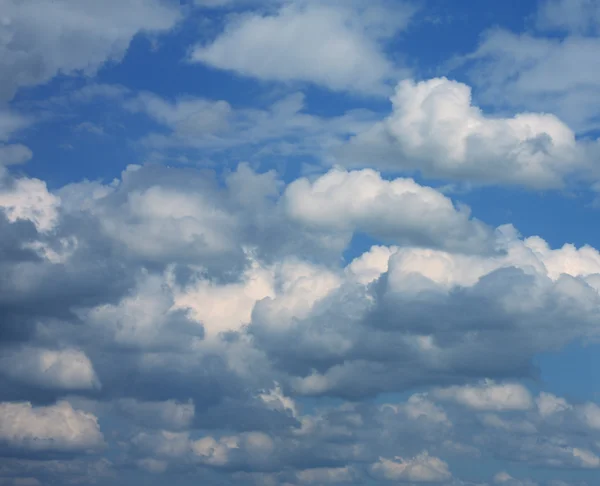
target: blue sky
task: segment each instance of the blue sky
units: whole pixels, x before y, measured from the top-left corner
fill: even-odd
[[[594,486],[600,476],[600,251],[600,234],[597,230],[600,144],[600,3],[596,0],[507,0],[502,2],[415,0],[0,0],[0,485],[218,485],[303,486],[307,485]]]

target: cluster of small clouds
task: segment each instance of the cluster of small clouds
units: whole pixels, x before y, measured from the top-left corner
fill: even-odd
[[[391,81],[409,76],[386,56],[386,45],[405,28],[417,9],[403,3],[392,17],[389,2],[328,1],[267,2],[258,10],[246,10],[252,1],[194,1],[196,8],[225,10],[224,30],[212,40],[192,47],[188,60],[269,82],[311,83],[361,96],[391,96],[391,113],[383,119],[364,109],[329,118],[310,114],[299,91],[262,108],[234,108],[228,101],[185,96],[172,100],[111,85],[90,85],[70,95],[69,104],[100,97],[118,103],[129,115],[145,115],[159,126],[139,143],[154,150],[181,147],[207,151],[274,142],[275,150],[319,156],[319,170],[286,181],[274,170],[260,170],[245,162],[223,172],[158,165],[129,165],[114,182],[77,181],[52,190],[43,180],[13,170],[34,155],[15,135],[36,121],[14,110],[10,102],[18,90],[47,82],[57,74],[95,73],[107,63],[121,61],[135,35],[168,33],[187,12],[174,2],[156,0],[94,1],[5,0],[0,40],[0,213],[0,484],[25,485],[128,481],[132,472],[146,485],[174,474],[180,481],[285,486],[317,484],[401,484],[561,486],[579,484],[554,481],[543,483],[508,470],[464,478],[454,469],[453,460],[482,458],[533,465],[556,471],[600,470],[600,408],[595,402],[575,403],[546,392],[534,393],[519,381],[535,377],[534,356],[579,341],[594,341],[600,336],[600,251],[590,246],[552,248],[542,237],[523,237],[510,224],[495,228],[473,217],[467,207],[405,173],[478,184],[517,185],[535,189],[561,188],[574,175],[590,174],[595,145],[553,114],[527,112],[503,117],[487,115],[472,102],[470,86],[441,77],[423,81],[403,79],[391,93]],[[573,0],[579,9],[564,17],[565,0],[545,2],[537,29],[559,29],[578,42],[595,43],[595,29],[588,24],[594,2]],[[486,60],[494,51],[496,33],[490,33],[468,62]],[[345,253],[361,235],[378,242],[350,259]],[[512,75],[504,87],[519,99]],[[519,42],[555,42],[518,36]],[[373,398],[403,395],[382,404]],[[90,121],[78,129],[95,131]]]

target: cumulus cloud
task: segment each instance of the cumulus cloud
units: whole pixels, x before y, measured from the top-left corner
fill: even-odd
[[[387,118],[355,136],[346,144],[335,150],[335,161],[350,166],[368,166],[393,171],[418,171],[426,177],[460,179],[486,184],[499,183],[539,188],[560,187],[564,176],[583,166],[583,155],[570,128],[553,115],[533,113],[521,113],[509,118],[486,115],[472,103],[470,86],[444,78],[436,78],[425,81],[417,82],[406,80],[399,83],[392,98],[392,112]]]
[[[99,428],[97,419],[94,415],[73,409],[69,403],[64,401],[48,407],[33,407],[29,402],[15,403],[0,403],[0,441],[6,446],[17,450],[70,452],[81,453],[98,450],[104,446],[104,440]]]
[[[548,393],[533,394],[516,380],[534,377],[533,356],[571,342],[598,338],[600,253],[592,246],[553,248],[540,237],[522,238],[511,225],[495,229],[471,217],[469,210],[437,190],[406,178],[388,179],[374,169],[347,170],[340,168],[290,181],[273,170],[260,172],[242,163],[236,169],[216,174],[198,169],[131,165],[112,183],[81,181],[54,190],[39,179],[9,176],[14,168],[3,169],[0,196],[0,366],[0,455],[4,455],[0,475],[56,484],[94,479],[103,482],[112,468],[110,461],[78,456],[101,451],[106,437],[119,474],[163,474],[179,478],[198,473],[209,483],[271,485],[385,482],[469,485],[451,474],[455,458],[516,461],[551,468],[598,470],[599,408],[594,402],[574,403]],[[331,147],[332,138],[359,133],[348,145],[358,157],[369,143],[378,142],[387,155],[368,165],[395,170],[419,169],[428,175],[541,187],[557,186],[579,161],[574,135],[561,121],[549,115],[486,116],[471,103],[469,88],[440,78],[421,83],[402,82],[394,99],[394,114],[370,130],[372,114],[353,113],[328,119],[309,114],[302,94],[290,94],[265,109],[236,109],[226,102],[193,97],[166,98],[105,85],[87,86],[69,100],[115,99],[131,113],[145,113],[168,133],[143,140],[150,146],[206,149],[284,139],[314,154]],[[274,11],[228,18],[224,35],[196,51],[212,66],[221,48],[235,66],[221,66],[264,79],[310,81],[335,89],[377,92],[390,70],[379,48],[398,28],[397,19],[385,20],[381,10],[352,6],[336,1],[278,5]],[[329,22],[344,44],[370,37],[386,68],[347,84],[360,49],[330,67],[311,64],[336,46],[318,49],[304,74],[284,65],[246,72],[245,61],[229,54],[227,36],[243,36],[257,27],[295,40],[310,20],[321,35]],[[55,65],[47,59],[39,76],[13,85],[43,82],[58,70],[69,74],[83,68],[76,64]],[[24,145],[2,145],[2,166],[23,162],[31,154]],[[378,243],[351,260],[352,239],[366,236]],[[174,10],[164,6],[165,19],[130,30],[168,30]],[[127,41],[113,53],[90,58],[91,70],[123,54]],[[246,47],[252,55],[267,47],[279,59],[279,43]],[[503,473],[494,478],[500,484],[529,484]],[[413,393],[401,400],[395,392]]]
[[[472,251],[492,250],[492,234],[489,228],[477,221],[471,220],[467,209],[457,209],[450,200],[434,189],[422,186],[410,179],[396,179],[386,182],[377,172],[367,169],[349,172],[336,168],[312,182],[305,178],[294,181],[286,189],[284,202],[288,213],[291,217],[310,227],[315,227],[340,232],[364,232],[380,240],[401,244],[407,241],[420,242],[429,247],[445,247],[453,249]]]
[[[334,90],[380,93],[385,91],[384,83],[394,74],[395,69],[384,53],[381,42],[405,26],[413,12],[413,8],[402,4],[396,5],[392,12],[384,2],[331,2],[309,1],[285,3],[274,13],[247,13],[240,17],[235,17],[225,25],[224,31],[211,42],[195,47],[191,54],[191,60],[259,79],[285,82],[296,81],[312,82]]]
[[[597,327],[593,324],[594,306],[598,298],[593,267],[581,267],[576,263],[585,250],[563,249],[537,252],[539,239],[521,241],[508,231],[506,255],[473,257],[425,249],[401,248],[391,254],[386,265],[373,268],[369,281],[377,271],[381,274],[374,285],[358,286],[352,271],[346,272],[351,281],[343,281],[319,297],[309,310],[288,315],[279,311],[284,295],[260,301],[255,306],[249,330],[283,369],[294,370],[293,386],[298,393],[310,395],[371,393],[377,390],[397,390],[416,382],[426,383],[442,369],[447,379],[451,370],[459,374],[469,369],[492,376],[527,375],[529,356],[537,350],[553,348],[568,339],[560,314],[575,316],[582,311],[581,318],[571,318],[570,332],[597,335]],[[524,391],[516,386],[518,403],[531,405]],[[404,368],[404,362],[420,363],[409,374]],[[555,257],[557,267],[544,265]],[[509,403],[515,397],[508,392]],[[285,344],[294,341],[293,349]]]

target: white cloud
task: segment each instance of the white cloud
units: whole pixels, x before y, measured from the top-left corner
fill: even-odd
[[[185,313],[174,308],[174,297],[172,291],[160,277],[143,273],[138,280],[138,285],[131,295],[124,296],[121,301],[116,304],[104,304],[88,309],[80,309],[78,313],[92,329],[104,338],[105,342],[123,347],[146,348],[168,346],[187,341],[189,345],[194,343],[202,333],[200,326],[189,321]],[[193,327],[197,328],[197,333],[194,337]]]
[[[452,478],[447,463],[436,457],[430,456],[426,451],[414,457],[409,459],[398,457],[392,459],[380,458],[379,461],[371,466],[371,471],[373,475],[379,478],[391,481],[409,482],[413,482],[417,483],[424,482],[432,483],[443,482]]]
[[[100,387],[100,383],[97,377],[91,362],[85,353],[75,349],[53,350],[33,348],[23,348],[16,350],[5,350],[0,353],[0,366],[2,373],[20,382],[48,389],[79,390],[95,389]]]
[[[234,17],[226,24],[224,32],[209,44],[197,47],[192,51],[191,59],[217,68],[231,70],[243,75],[274,81],[304,81],[319,84],[331,89],[380,93],[385,91],[384,84],[396,71],[392,63],[386,58],[381,45],[381,36],[390,36],[406,25],[414,9],[401,4],[392,11],[388,11],[377,2],[369,5],[364,2],[329,2],[310,1],[283,4],[277,12],[272,14],[250,13]]]
[[[341,164],[360,167],[368,166],[393,171],[419,171],[427,177],[459,179],[486,184],[513,184],[536,188],[561,187],[564,175],[581,168],[583,155],[572,131],[555,116],[547,114],[523,113],[507,118],[488,116],[472,103],[470,86],[443,77],[420,82],[406,80],[399,83],[392,98],[393,110],[387,118],[354,137],[335,151],[335,160]]]
[[[213,337],[219,333],[234,330],[239,330],[251,321],[251,314],[255,304],[263,298],[274,297],[275,293],[274,284],[274,269],[266,268],[254,261],[244,272],[241,281],[219,285],[207,279],[201,279],[176,293],[176,307],[190,309],[193,317],[203,324],[207,337]]]
[[[0,440],[12,448],[36,451],[64,451],[81,452],[94,451],[104,446],[104,440],[99,428],[97,419],[94,415],[73,409],[68,402],[62,401],[54,405],[45,407],[33,407],[29,402],[17,403],[0,403]]]
[[[573,456],[579,463],[581,467],[593,469],[600,468],[600,457],[599,457],[591,451],[585,449],[573,448],[571,452]]]
[[[419,394],[414,394],[405,403],[400,405],[390,404],[383,405],[382,408],[388,408],[392,410],[396,413],[402,413],[412,420],[419,420],[437,424],[441,424],[445,426],[452,426],[452,424],[444,410],[423,395]]]
[[[215,466],[225,466],[229,461],[230,450],[239,448],[239,439],[236,437],[224,437],[216,441],[213,437],[207,436],[192,443],[192,449],[195,455],[198,456],[201,462]]]
[[[50,2],[42,0],[2,0],[3,30],[0,36],[0,99],[10,100],[19,87],[31,86],[46,82],[59,73],[70,74],[81,72],[92,74],[107,61],[119,61],[126,52],[133,37],[140,32],[160,32],[171,29],[179,18],[179,10],[160,0],[110,0],[99,2],[92,0],[57,0]]]
[[[531,409],[533,402],[530,392],[523,385],[510,383],[504,384],[496,384],[492,382],[486,382],[485,384],[477,386],[458,386],[436,390],[434,395],[442,399],[454,401],[469,408],[476,410],[492,410],[497,411],[524,410]]]
[[[559,413],[572,409],[571,405],[569,405],[565,399],[554,395],[549,393],[542,392],[536,399],[535,401],[539,412],[542,417],[548,417],[553,415]]]
[[[13,180],[2,180],[2,174],[0,171],[0,208],[5,214],[9,221],[14,222],[20,220],[24,220],[31,221],[39,232],[47,232],[52,230],[57,223],[58,217],[58,210],[60,203],[60,199],[48,191],[46,184],[42,180],[31,178],[21,178]]]
[[[578,411],[583,420],[586,425],[592,429],[600,430],[600,406],[594,403],[587,403],[579,407]]]
[[[349,172],[339,169],[335,169],[311,182],[307,178],[298,179],[286,187],[284,202],[287,212],[291,218],[313,228],[335,232],[363,232],[379,239],[398,244],[410,242],[419,245],[450,248],[455,250],[488,251],[492,248],[492,235],[490,229],[481,223],[471,219],[467,209],[457,210],[451,200],[434,189],[419,185],[411,179],[395,179],[387,182],[377,172],[367,169]]]
[[[600,68],[595,54],[600,47],[600,6],[596,0],[543,0],[534,19],[539,32],[516,33],[502,29],[494,29],[484,33],[480,45],[471,53],[459,59],[459,64],[466,63],[469,68],[470,77],[477,90],[479,99],[487,104],[505,109],[507,105],[520,110],[537,110],[556,114],[578,132],[584,133],[599,128],[599,124],[595,107],[600,99]]]

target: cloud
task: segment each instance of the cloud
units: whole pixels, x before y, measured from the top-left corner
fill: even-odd
[[[74,127],[75,132],[86,132],[93,135],[102,136],[106,134],[103,127],[95,124],[91,122],[82,122]]]
[[[299,91],[277,99],[262,108],[235,107],[223,100],[212,100],[191,96],[180,96],[174,99],[165,99],[153,93],[142,93],[126,101],[123,106],[128,112],[144,114],[157,123],[162,130],[150,133],[137,141],[142,147],[151,150],[199,150],[204,157],[207,152],[234,154],[237,160],[263,160],[273,156],[306,155],[321,157],[330,147],[339,143],[338,139],[365,129],[375,121],[375,114],[367,110],[351,110],[339,116],[317,116],[308,112],[305,95]]]
[[[488,382],[483,385],[477,386],[452,387],[444,389],[440,389],[435,392],[436,396],[442,399],[455,401],[460,404],[475,410],[491,410],[498,411],[521,410],[526,410],[531,408],[533,404],[532,398],[528,390],[520,384],[496,384],[492,382]]]
[[[79,350],[72,349],[58,350],[60,351],[31,348],[23,348],[17,350],[5,349],[0,352],[0,360],[2,373],[14,380],[43,388],[70,390],[85,390],[99,388],[100,384],[89,358]]]
[[[20,220],[31,221],[39,232],[46,232],[52,230],[57,222],[60,199],[48,191],[45,183],[39,179],[29,178],[21,178],[13,180],[4,177],[0,171],[0,210],[2,210],[11,223]]]
[[[0,104],[0,142],[6,142],[14,135],[31,124],[32,123],[32,119],[13,110],[6,108]],[[1,165],[10,165],[3,161],[0,160]]]
[[[382,272],[375,282],[365,287],[354,280],[356,273],[347,271],[347,280],[313,295],[318,298],[307,307],[289,308],[285,293],[257,302],[249,329],[261,348],[269,353],[281,369],[293,372],[292,385],[297,393],[308,395],[362,396],[381,391],[397,391],[418,383],[423,384],[440,379],[442,369],[445,379],[458,379],[464,371],[473,379],[473,369],[488,376],[522,376],[531,374],[529,360],[534,350],[550,349],[567,339],[560,315],[565,312],[571,316],[571,332],[596,335],[597,330],[593,322],[594,306],[597,299],[595,267],[581,268],[576,262],[585,249],[573,252],[568,248],[536,253],[540,240],[513,240],[509,232],[506,255],[475,257],[417,248],[400,248],[391,255],[387,264],[373,269],[369,281],[377,271]],[[553,260],[561,264],[556,268],[544,264]],[[413,363],[408,373],[405,368],[406,362]]]
[[[94,415],[73,409],[69,403],[64,401],[48,407],[34,407],[29,403],[0,403],[0,441],[6,446],[17,450],[34,451],[56,451],[84,453],[90,451],[96,451],[104,446],[103,436],[99,428],[97,419]]]
[[[339,232],[365,232],[381,241],[402,244],[408,241],[430,247],[444,247],[478,252],[491,250],[492,236],[490,229],[479,222],[470,219],[468,210],[457,210],[450,200],[434,189],[422,186],[410,179],[396,179],[386,182],[377,172],[367,169],[349,172],[339,169],[334,169],[311,182],[304,177],[295,181],[286,187],[284,203],[290,217],[308,226]]]
[[[596,130],[599,126],[595,104],[600,96],[599,73],[595,55],[599,45],[600,8],[596,0],[546,0],[539,3],[539,8],[533,19],[538,30],[517,33],[502,29],[493,29],[485,32],[478,47],[472,52],[457,59],[458,65],[466,65],[471,82],[477,89],[478,99],[487,104],[502,109],[537,110],[556,114],[577,132],[583,134]]]
[[[392,99],[392,113],[382,121],[375,124],[369,129],[352,137],[348,143],[336,149],[333,159],[346,166],[367,166],[390,171],[417,171],[427,177],[463,180],[484,184],[501,184],[518,185],[535,188],[561,187],[565,175],[581,168],[583,154],[576,142],[574,133],[555,116],[547,114],[521,113],[509,118],[486,116],[481,109],[472,104],[470,86],[443,77],[420,82],[406,80],[399,83]]]
[[[32,158],[33,154],[31,150],[27,147],[21,144],[10,144],[6,145],[0,145],[0,166],[18,165],[26,162]]]
[[[160,402],[143,402],[133,399],[120,399],[116,405],[119,411],[134,422],[153,428],[158,428],[170,430],[176,430],[185,429],[190,427],[194,418],[195,410],[193,402],[181,403],[171,400]]]
[[[493,480],[494,484],[504,485],[509,486],[537,486],[539,483],[527,479],[523,480],[519,480],[514,478],[505,472],[499,472],[494,476]]]
[[[542,417],[546,417],[554,415],[554,414],[566,411],[572,408],[565,399],[556,396],[548,393],[542,392],[536,399],[536,404],[540,414]]]
[[[425,452],[409,459],[404,459],[398,456],[393,460],[382,458],[376,463],[371,466],[371,471],[374,476],[390,481],[411,482],[419,483],[423,482],[432,483],[437,483],[446,481],[451,478],[451,474],[446,463],[440,459],[429,455]]]
[[[523,461],[546,467],[596,469],[597,409],[593,403],[576,404],[547,394],[534,397],[517,380],[533,376],[532,358],[539,352],[558,348],[574,340],[588,341],[598,336],[600,253],[591,246],[552,248],[540,237],[522,238],[511,225],[494,229],[469,217],[469,212],[438,191],[402,178],[388,180],[374,170],[347,171],[339,169],[285,183],[275,171],[259,172],[244,164],[218,175],[205,170],[132,165],[111,183],[82,181],[52,191],[39,180],[6,175],[6,192],[20,188],[19,212],[0,211],[0,307],[3,338],[0,397],[5,406],[0,417],[17,415],[49,432],[14,430],[13,418],[7,419],[4,453],[30,462],[10,462],[10,477],[36,477],[42,484],[98,475],[100,485],[113,466],[79,452],[99,452],[105,441],[118,459],[117,474],[164,475],[159,482],[193,470],[214,483],[284,484],[370,481],[368,475],[393,481],[465,484],[449,475],[457,457]],[[353,236],[366,233],[379,243],[350,262],[342,258]],[[404,400],[391,395],[371,400],[388,391],[414,393]],[[32,436],[46,437],[32,452]]]
[[[314,83],[333,90],[354,91],[369,93],[385,93],[385,82],[394,75],[396,70],[384,53],[381,42],[406,26],[413,12],[413,8],[402,4],[389,11],[384,2],[375,2],[368,5],[364,2],[329,2],[309,1],[283,4],[276,12],[264,14],[253,12],[234,17],[225,25],[224,31],[211,42],[194,48],[191,54],[191,60],[259,79],[285,82],[300,81]]]
[[[597,34],[600,27],[600,4],[594,0],[546,0],[540,3],[540,7],[537,13],[537,24],[538,28],[546,30],[555,30],[564,31],[577,34],[587,34],[592,33]]]
[[[339,468],[320,468],[306,469],[298,472],[297,475],[298,480],[303,484],[327,484],[331,483],[334,484],[346,482],[352,482],[355,474],[351,468],[347,467],[341,467]]]
[[[36,0],[8,0],[3,2],[4,28],[0,41],[1,74],[0,79],[0,99],[10,100],[19,88],[37,85],[46,82],[59,73],[70,75],[82,72],[92,74],[106,62],[121,60],[135,35],[142,32],[151,33],[164,32],[173,27],[180,15],[178,9],[158,0],[113,0],[99,3],[92,0],[59,0],[51,2]]]

